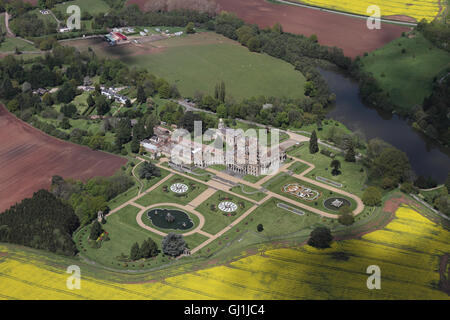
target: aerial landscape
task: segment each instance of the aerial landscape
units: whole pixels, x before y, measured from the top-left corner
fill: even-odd
[[[450,300],[450,0],[347,0],[343,1],[311,0],[0,0],[0,300],[170,300],[191,301],[179,316],[199,314],[219,318],[220,310],[197,307],[195,300]],[[264,306],[239,310],[228,307],[220,316],[264,316]]]

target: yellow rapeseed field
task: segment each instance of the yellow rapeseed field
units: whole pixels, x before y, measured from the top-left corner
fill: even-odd
[[[276,249],[268,250],[261,254],[245,257],[226,266],[219,266],[167,278],[163,281],[134,284],[124,284],[82,276],[81,290],[70,290],[66,288],[67,275],[60,261],[50,265],[37,255],[18,251],[10,252],[7,246],[0,246],[0,286],[0,299],[449,299],[448,295],[436,289],[439,279],[439,259],[444,254],[450,252],[450,232],[436,225],[408,207],[401,207],[396,213],[396,218],[383,229],[363,236],[360,240],[349,240],[337,242],[330,249],[320,250],[305,246],[295,249]],[[367,277],[366,270],[369,265],[378,265],[381,270],[381,290],[369,290],[366,285]]]
[[[397,0],[393,1],[389,0],[344,0],[340,1],[324,0],[295,0],[295,1],[306,4],[352,13],[364,15],[368,15],[367,8],[372,5],[377,5],[381,10],[381,16],[386,17],[396,15],[405,15],[414,18],[418,21],[422,20],[424,18],[429,21],[433,20],[440,12],[439,0]],[[445,0],[440,2],[445,6]]]

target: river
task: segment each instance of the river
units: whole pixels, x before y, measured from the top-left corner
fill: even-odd
[[[327,115],[327,117],[340,121],[353,131],[358,130],[364,134],[367,140],[378,137],[406,153],[416,174],[433,177],[438,183],[443,183],[447,177],[448,172],[450,172],[450,150],[445,150],[420,133],[415,130],[403,119],[397,115],[383,115],[375,110],[364,105],[358,95],[358,86],[357,82],[343,74],[335,71],[319,69],[323,77],[327,80],[330,90],[336,94],[336,102],[334,107]]]

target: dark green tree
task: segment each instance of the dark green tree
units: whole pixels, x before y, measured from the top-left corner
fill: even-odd
[[[445,186],[449,194],[450,194],[450,173],[449,171],[447,178],[445,182]]]
[[[339,160],[335,159],[331,162],[330,166],[333,168],[332,173],[333,176],[339,175],[341,173],[339,169],[341,168],[341,164]]]
[[[313,154],[318,152],[319,151],[317,135],[315,129],[312,133],[310,140],[309,147],[310,153]]]
[[[142,86],[138,86],[137,93],[137,99],[138,103],[145,103],[147,99],[147,98],[144,88]]]
[[[132,152],[134,153],[138,153],[140,149],[140,144],[138,140],[134,137],[132,138],[134,139],[132,139],[130,147]]]
[[[338,219],[339,223],[341,223],[343,225],[348,226],[353,224],[355,220],[353,214],[349,213],[340,214],[340,215]]]
[[[346,151],[345,157],[345,161],[350,162],[354,162],[356,161],[356,157],[355,152],[353,146],[350,146]]]
[[[100,95],[95,98],[95,106],[99,115],[104,115],[110,111],[110,104],[107,98],[103,95]]]
[[[377,187],[368,187],[364,192],[362,198],[363,203],[368,206],[377,206],[381,205],[382,193],[381,189]]]
[[[193,22],[189,22],[186,26],[186,33],[189,34],[194,34],[196,32],[195,29],[195,24]]]
[[[161,175],[160,169],[156,166],[150,162],[146,162],[140,167],[139,171],[139,175],[140,179],[145,179],[149,180],[154,177],[160,177]]]
[[[130,260],[134,261],[138,260],[142,257],[141,254],[140,247],[139,249],[139,245],[136,241],[132,246],[130,252]]]
[[[258,232],[262,232],[264,229],[262,224],[258,224],[257,226],[257,230]]]
[[[143,242],[140,248],[140,253],[141,257],[147,259],[155,256],[158,254],[158,250],[157,245],[151,238],[149,238]]]
[[[71,125],[69,119],[70,118],[64,117],[61,122],[61,125],[60,125],[62,129],[70,129],[71,127]]]
[[[325,227],[316,227],[311,233],[307,244],[313,247],[322,249],[325,248],[329,248],[331,243],[333,239],[333,237],[329,228]]]
[[[89,239],[93,240],[97,240],[100,235],[102,234],[103,230],[101,225],[96,219],[91,226]]]

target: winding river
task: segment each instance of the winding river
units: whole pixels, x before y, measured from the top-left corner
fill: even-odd
[[[376,110],[366,107],[362,102],[358,94],[358,86],[357,82],[341,73],[331,70],[326,70],[320,69],[320,72],[327,81],[331,91],[336,94],[336,100],[335,107],[328,113],[327,117],[337,120],[343,123],[353,131],[357,130],[363,133],[368,140],[372,138],[378,137],[398,148],[407,154],[413,168],[418,175],[430,176],[440,183],[444,182],[450,169],[450,150],[444,150],[431,141],[421,133],[416,131],[403,119],[397,115],[383,115]]]

